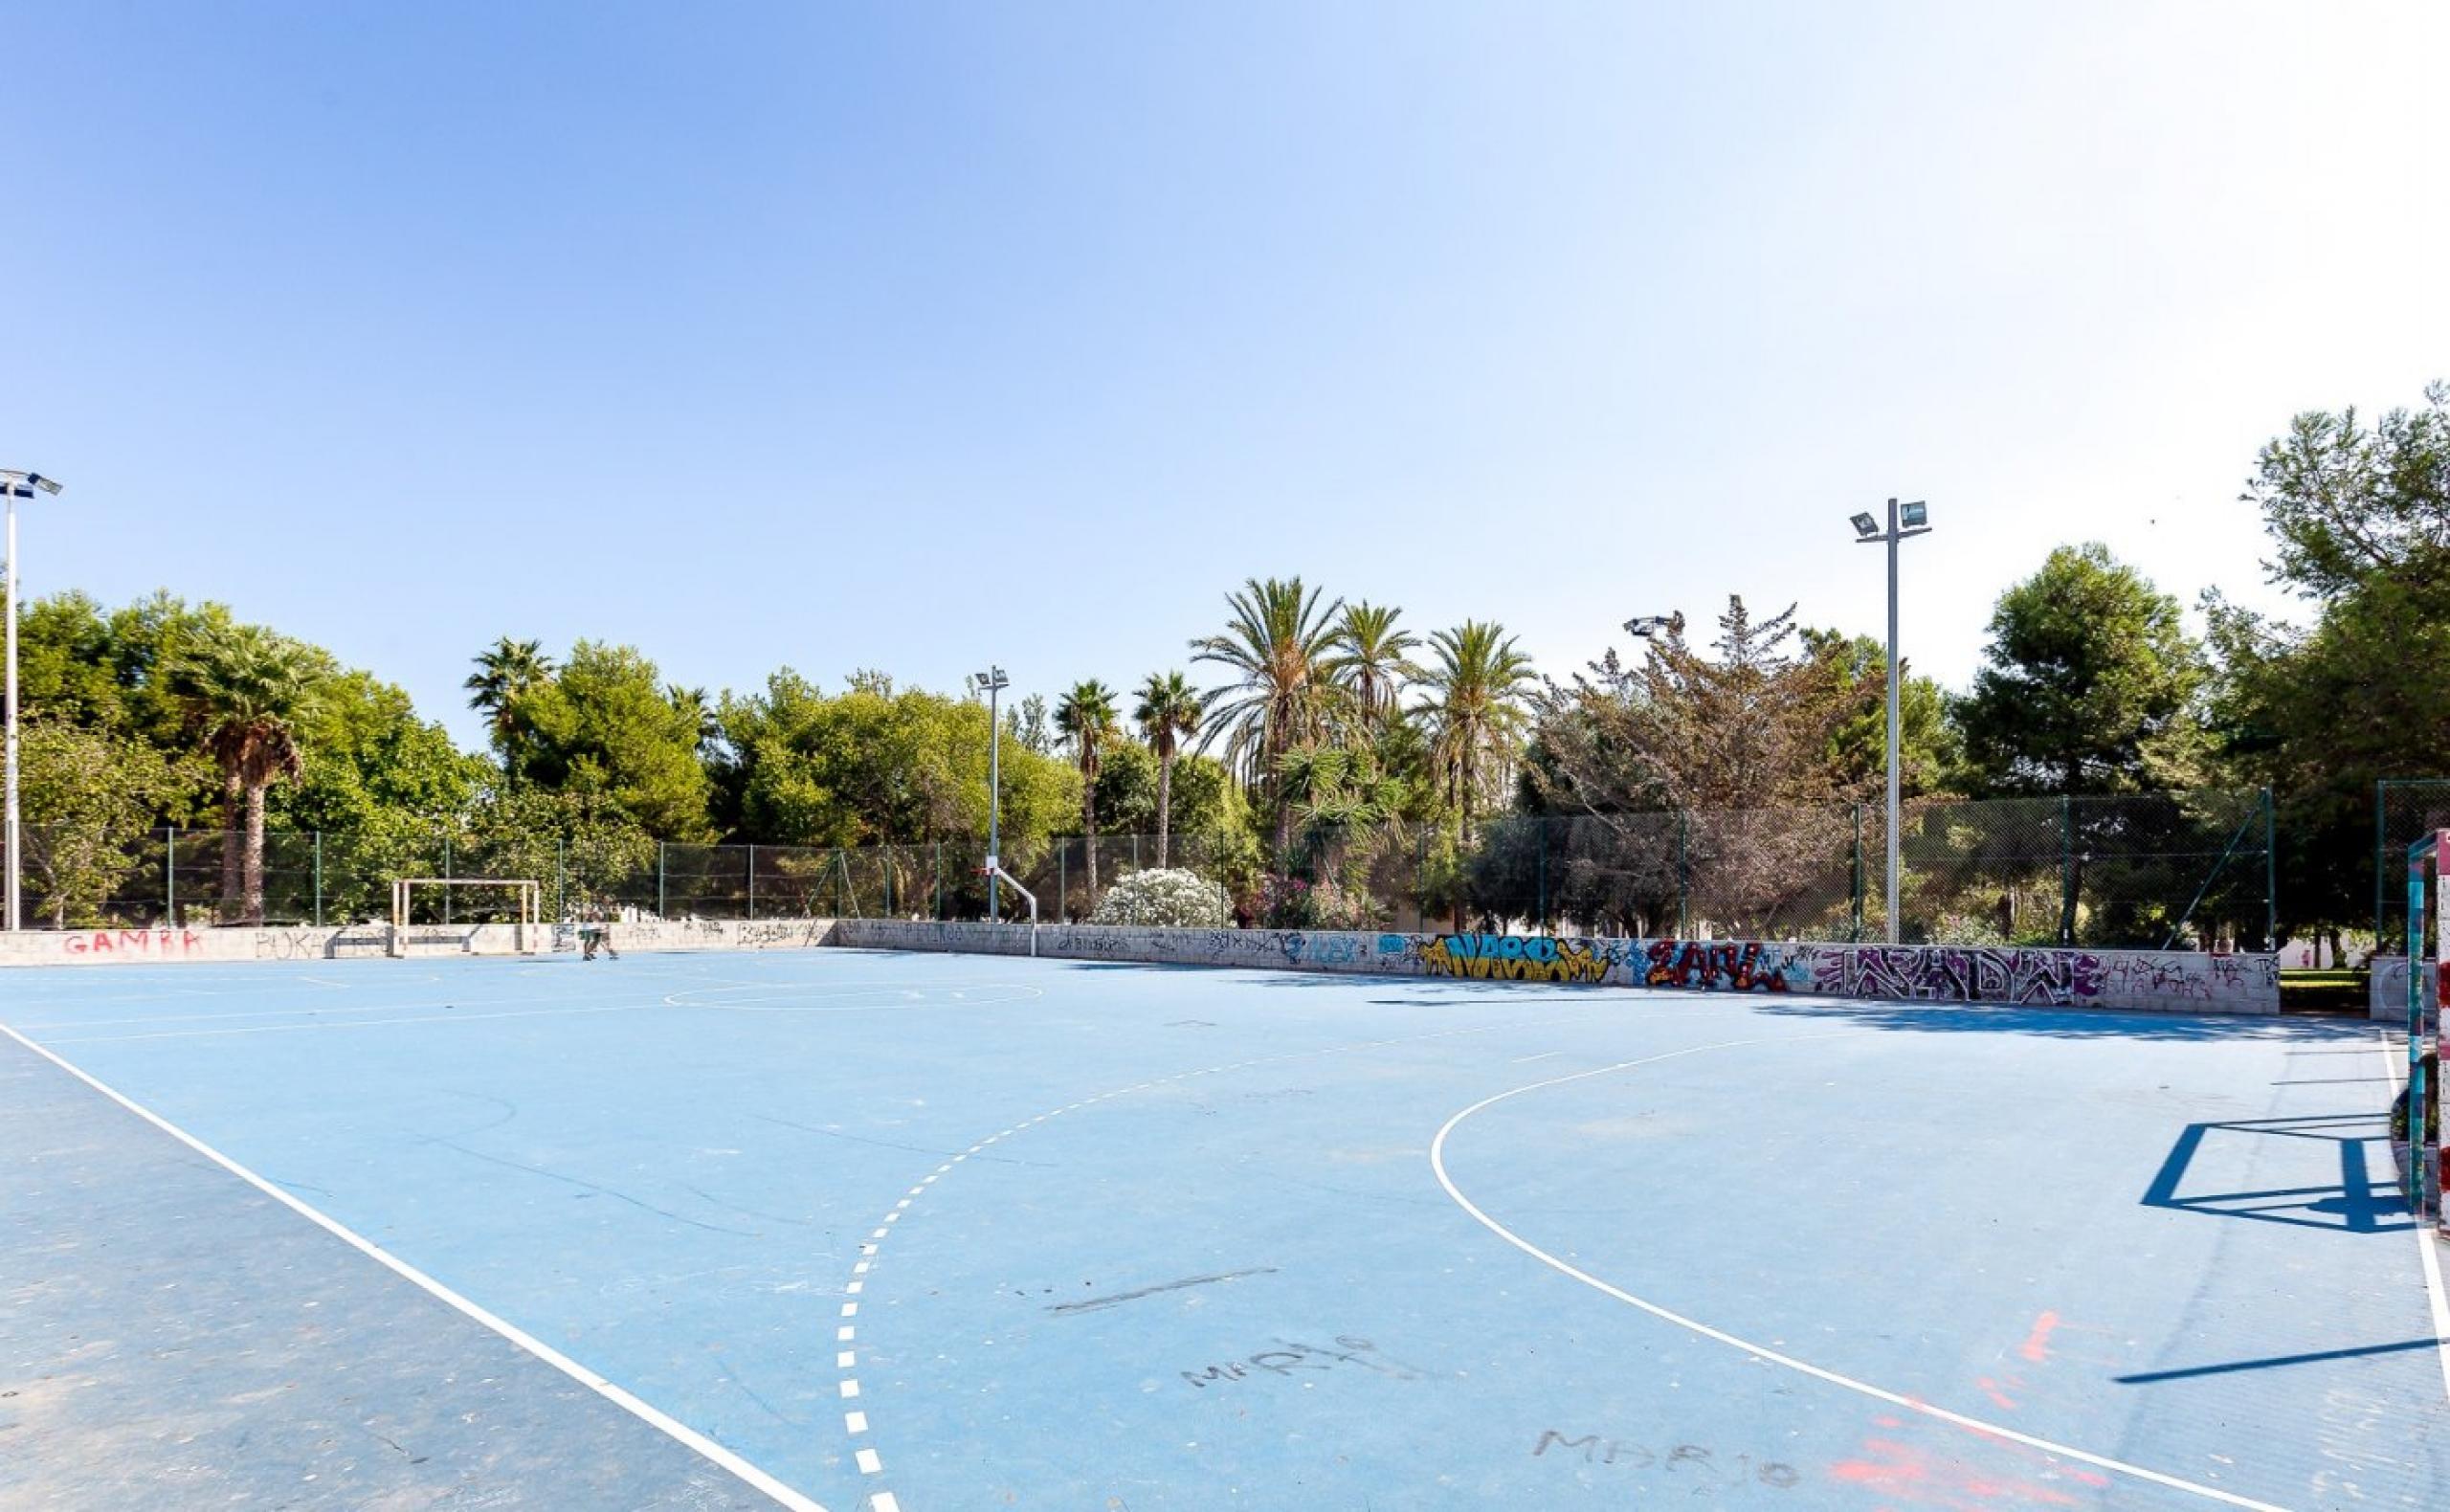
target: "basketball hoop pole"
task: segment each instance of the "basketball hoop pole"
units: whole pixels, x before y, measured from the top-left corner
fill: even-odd
[[[990,878],[991,886],[996,878],[1008,882],[1028,901],[1030,913],[1030,928],[1029,954],[1035,958],[1038,925],[1038,904],[1036,896],[1001,866],[1000,857],[990,856],[985,869]]]

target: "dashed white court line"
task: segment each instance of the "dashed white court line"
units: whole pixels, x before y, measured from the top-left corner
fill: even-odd
[[[2450,1298],[2446,1298],[2439,1257],[2440,1240],[2421,1219],[2415,1226],[2430,1312],[2446,1397],[2450,1397]],[[2388,1031],[2382,1033],[2381,1052],[2394,1088],[2394,1100],[2405,1091],[2406,1044],[2403,1039],[2395,1041]],[[2421,1129],[2417,1109],[2409,1109],[2408,1128]]]
[[[457,1311],[795,1512],[827,1512],[820,1503],[787,1484],[730,1449],[676,1419],[479,1305],[113,1088],[9,1025],[0,1024],[0,1032],[114,1102]]]
[[[1455,1128],[1484,1109],[1525,1094],[1687,1056],[1726,1049],[1791,1044],[1871,1033],[1858,1030],[1823,1034],[1771,1036],[1698,1045],[1533,1082],[1481,1100],[1452,1116],[1432,1138],[1429,1160],[1438,1185],[1467,1214],[1508,1244],[1557,1272],[1675,1326],[1770,1363],[1898,1408],[1981,1434],[2010,1440],[2050,1455],[2254,1512],[2288,1512],[2285,1508],[2070,1446],[1952,1411],[1828,1369],[1717,1328],[1619,1288],[1542,1249],[1497,1222],[1460,1190],[1445,1167],[1444,1149]]]
[[[1589,1021],[1589,1013],[1548,1020],[1458,1027],[1425,1034],[1354,1042],[1255,1057],[1241,1061],[1187,1071],[1098,1094],[1024,1119],[984,1139],[938,1167],[882,1215],[880,1225],[859,1248],[860,1256],[874,1257],[897,1223],[932,1184],[971,1153],[1068,1113],[1125,1094],[1276,1062],[1505,1030]],[[848,1373],[857,1367],[858,1350],[837,1351],[837,1367],[847,1373],[837,1387],[843,1400],[860,1396],[858,1380]],[[861,1294],[873,1260],[861,1258],[843,1287],[846,1295]],[[882,1463],[875,1451],[859,1447],[854,1456],[863,1474],[880,1475]],[[897,1512],[898,1504],[890,1491],[880,1490],[869,1497],[869,1512]],[[846,1412],[845,1431],[855,1435],[867,1434],[870,1424],[864,1412]],[[854,1338],[851,1326],[837,1329],[837,1343],[849,1343]],[[842,1303],[841,1317],[854,1316],[859,1303],[855,1301]]]
[[[1523,1064],[1552,1057],[1566,1054],[1562,1050],[1558,1050],[1514,1058],[1508,1062],[1514,1064]]]

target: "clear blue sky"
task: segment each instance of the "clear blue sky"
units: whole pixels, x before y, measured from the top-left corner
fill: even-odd
[[[2098,537],[2188,600],[2212,584],[2261,599],[2258,523],[2236,497],[2256,448],[2300,408],[2405,404],[2450,367],[2444,7],[2421,4],[1417,5],[224,4],[0,6],[11,86],[0,144],[15,221],[1,244],[0,460],[70,481],[26,520],[28,588],[216,598],[398,681],[473,745],[457,685],[472,653],[500,634],[635,641],[679,681],[745,689],[786,661],[832,685],[863,665],[943,689],[994,656],[1026,691],[1176,666],[1242,576],[1289,573],[1404,608],[1421,628],[1494,616],[1558,672],[1594,655],[1632,612],[1714,613],[1728,592],[1859,632],[1881,626],[1878,556],[1849,545],[1845,516],[1892,493],[1929,498],[1939,532],[1908,548],[1907,652],[1951,684],[1971,675],[1992,599],[2059,542]]]

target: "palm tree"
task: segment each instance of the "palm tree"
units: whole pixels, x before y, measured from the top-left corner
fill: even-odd
[[[1524,700],[1535,679],[1529,661],[1498,623],[1467,620],[1456,630],[1436,632],[1429,640],[1436,663],[1422,670],[1419,681],[1431,696],[1415,709],[1432,726],[1432,759],[1458,808],[1462,840],[1469,843],[1475,801],[1501,782],[1519,751],[1526,720]]]
[[[1286,580],[1251,580],[1228,597],[1232,614],[1225,634],[1192,639],[1193,661],[1217,663],[1232,672],[1236,680],[1201,696],[1207,707],[1201,747],[1224,738],[1228,759],[1240,767],[1247,784],[1267,789],[1276,812],[1279,855],[1289,846],[1291,818],[1277,774],[1278,761],[1287,750],[1320,741],[1333,728],[1343,694],[1329,668],[1341,598],[1322,606],[1320,589],[1305,589],[1299,576]]]
[[[722,734],[721,720],[703,686],[691,687],[675,683],[666,685],[666,698],[693,737],[699,754],[702,757],[712,753]]]
[[[1096,807],[1096,785],[1104,746],[1120,736],[1114,692],[1094,678],[1076,684],[1060,700],[1055,714],[1055,725],[1072,747],[1083,779],[1082,813],[1086,846],[1088,897],[1091,909],[1095,907],[1098,891]]]
[[[1161,870],[1169,864],[1170,778],[1178,753],[1178,738],[1196,734],[1204,712],[1199,695],[1190,686],[1184,673],[1149,674],[1139,692],[1134,718],[1159,760],[1157,865]]]
[[[1420,645],[1419,638],[1397,627],[1400,609],[1361,602],[1347,605],[1332,634],[1333,652],[1328,664],[1331,675],[1349,690],[1365,726],[1378,727],[1396,712],[1401,685],[1419,675],[1406,656]]]
[[[515,640],[505,634],[494,646],[473,658],[479,670],[467,678],[462,685],[470,694],[469,706],[488,715],[491,740],[502,761],[506,781],[516,781],[515,748],[519,731],[518,702],[525,695],[552,679],[555,669],[551,658],[544,653],[538,639]]]
[[[205,749],[221,766],[227,812],[244,809],[244,860],[224,842],[221,907],[226,918],[233,898],[239,899],[238,921],[260,925],[264,918],[265,792],[273,782],[303,774],[298,729],[311,711],[325,669],[322,656],[310,647],[259,627],[218,622],[200,628],[187,648],[177,673],[178,687],[202,732]]]

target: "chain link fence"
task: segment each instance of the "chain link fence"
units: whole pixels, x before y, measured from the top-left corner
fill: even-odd
[[[2375,784],[2374,849],[2375,938],[2380,954],[2404,955],[2407,916],[2406,883],[2408,848],[2425,834],[2450,828],[2450,779],[2385,779]]]
[[[1223,885],[1243,926],[1425,931],[1447,927],[1642,937],[1875,940],[1886,937],[1884,812],[1873,804],[1792,809],[1503,818],[1481,823],[1466,845],[1449,829],[1400,824],[1299,829],[1282,856],[1248,836],[1173,834],[1167,859]],[[1909,943],[2264,948],[2273,927],[2273,812],[2264,793],[2195,792],[2133,796],[1908,803],[1902,813],[1899,938]],[[516,836],[483,845],[413,830],[352,834],[267,834],[260,872],[263,923],[341,923],[389,919],[391,881],[402,877],[536,879],[554,917],[977,919],[990,907],[983,840],[848,848],[662,843],[637,837]],[[250,921],[243,834],[162,830],[122,840],[30,827],[26,877],[29,923],[36,927],[142,927]],[[1087,920],[1115,879],[1159,862],[1154,834],[1007,841],[1003,865],[1036,896],[1044,921]],[[509,900],[433,888],[413,899],[417,922],[483,922]],[[2450,824],[2450,782],[2426,795]],[[1025,916],[1026,904],[1001,887],[1003,917]]]

